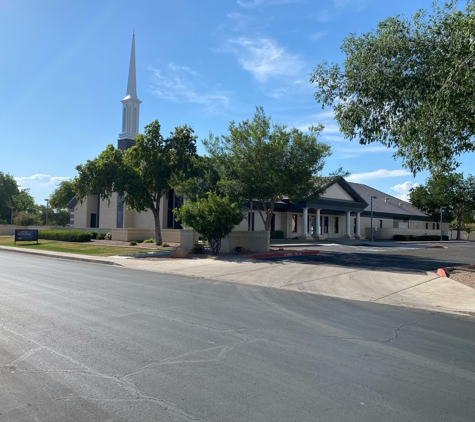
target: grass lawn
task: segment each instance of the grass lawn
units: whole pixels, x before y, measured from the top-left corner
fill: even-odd
[[[128,247],[112,246],[93,244],[55,241],[51,240],[40,239],[38,244],[35,242],[18,242],[15,246],[13,237],[0,236],[0,246],[7,246],[19,248],[26,248],[30,249],[51,251],[58,252],[72,253],[88,255],[105,256],[124,255],[142,253],[162,251],[170,250],[172,248],[142,248]]]

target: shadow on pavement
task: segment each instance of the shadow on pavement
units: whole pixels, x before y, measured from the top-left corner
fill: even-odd
[[[341,267],[368,270],[376,270],[393,272],[420,273],[424,273],[427,271],[434,271],[438,268],[449,266],[460,265],[465,264],[459,261],[435,259],[420,256],[397,254],[352,253],[329,251],[321,251],[319,255],[312,256],[296,257],[275,258],[262,260],[260,261],[280,263],[284,260],[308,264],[318,265],[322,264]]]

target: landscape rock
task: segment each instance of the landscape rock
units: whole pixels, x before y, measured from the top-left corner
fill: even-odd
[[[234,248],[233,249],[233,253],[236,254],[242,254],[249,253],[251,252],[249,248],[247,247],[242,246],[238,246]]]
[[[170,258],[187,258],[189,252],[182,248],[178,248],[178,249],[172,252],[170,256]]]

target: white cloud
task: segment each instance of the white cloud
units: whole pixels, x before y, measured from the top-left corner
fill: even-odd
[[[54,176],[43,174],[35,174],[31,176],[15,177],[15,179],[20,186],[21,186],[21,190],[28,189],[30,190],[30,193],[38,204],[43,204],[45,203],[44,199],[48,198],[60,182],[66,180],[70,180],[72,177],[62,176]]]
[[[251,9],[260,6],[271,6],[280,4],[299,3],[303,0],[237,0],[238,5],[242,7],[247,9]]]
[[[288,52],[285,48],[278,45],[276,41],[266,38],[251,39],[249,38],[242,37],[228,41],[225,51],[230,52],[236,55],[241,66],[252,74],[255,79],[261,83],[265,83],[269,78],[287,78],[291,76],[295,77],[295,82],[299,82],[298,76],[305,64],[299,55]]]
[[[157,96],[166,100],[177,102],[186,102],[203,105],[210,109],[220,106],[226,106],[229,101],[227,93],[221,90],[209,86],[206,80],[197,72],[186,66],[178,65],[174,63],[169,63],[165,69],[157,69],[151,66],[148,67],[152,74],[152,92]]]
[[[309,36],[309,39],[313,41],[317,41],[321,39],[325,34],[325,32],[321,31],[319,31],[314,33]]]
[[[414,188],[420,185],[416,182],[407,181],[401,184],[398,184],[392,187],[390,187],[390,190],[397,192],[397,195],[394,195],[398,198],[405,201],[409,201],[409,197],[410,189]]]
[[[404,170],[391,170],[382,169],[371,172],[357,173],[350,175],[347,179],[348,181],[353,182],[359,183],[365,181],[384,178],[399,177],[411,175],[410,171]]]
[[[337,9],[341,9],[348,8],[354,5],[357,9],[361,9],[367,6],[371,0],[333,0],[334,6]]]

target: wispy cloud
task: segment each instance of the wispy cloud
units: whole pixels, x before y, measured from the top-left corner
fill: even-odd
[[[313,41],[317,41],[319,40],[325,36],[325,32],[321,31],[319,31],[314,33],[309,36],[309,39]]]
[[[406,181],[406,182],[390,187],[390,190],[397,192],[397,195],[394,195],[398,198],[405,201],[409,201],[409,199],[410,189],[414,188],[420,185],[416,182]]]
[[[21,190],[28,189],[30,190],[30,194],[34,197],[36,203],[40,204],[44,204],[44,199],[48,198],[60,182],[66,180],[70,180],[72,177],[62,176],[53,176],[45,174],[35,174],[31,176],[14,177],[15,179],[20,186],[21,186]]]
[[[399,170],[391,170],[382,169],[371,172],[359,173],[352,174],[346,179],[351,182],[355,182],[357,183],[370,180],[385,178],[399,177],[411,175],[409,171],[401,169]]]
[[[333,0],[334,7],[337,9],[343,9],[351,7],[359,9],[365,8],[371,1],[372,0]]]
[[[180,103],[185,102],[203,105],[210,109],[219,106],[226,106],[229,101],[228,93],[224,91],[211,86],[207,82],[199,73],[186,66],[178,65],[174,63],[170,63],[163,69],[159,69],[149,66],[149,69],[152,73],[152,92],[157,96],[166,100]]]
[[[226,45],[224,51],[232,53],[236,55],[240,64],[246,71],[250,72],[257,81],[261,83],[265,83],[270,79],[295,77],[294,83],[299,81],[299,75],[305,64],[300,55],[291,53],[281,46],[274,40],[262,37],[254,39],[243,37],[229,40]]]
[[[300,3],[303,1],[301,0],[237,0],[237,4],[242,7],[248,9],[257,8],[255,7],[262,6],[270,6],[282,4],[296,3]]]

